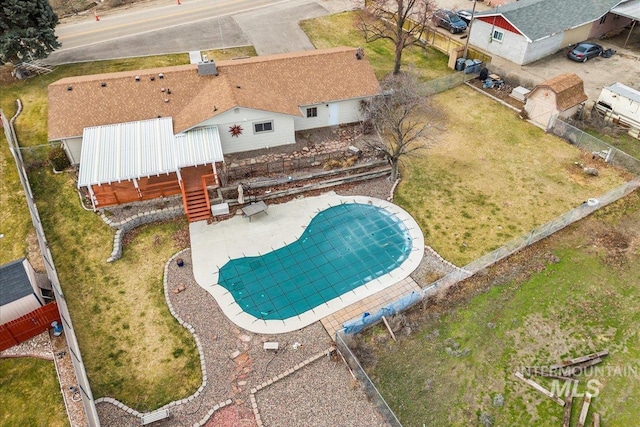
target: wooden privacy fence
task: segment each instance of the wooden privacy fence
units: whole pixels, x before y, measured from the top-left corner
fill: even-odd
[[[53,320],[62,323],[56,302],[52,302],[35,310],[28,314],[0,326],[0,352],[29,339],[49,329]]]

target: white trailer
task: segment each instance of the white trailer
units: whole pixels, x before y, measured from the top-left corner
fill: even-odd
[[[640,139],[640,91],[620,83],[615,83],[607,87],[603,88],[596,104],[596,109],[608,120],[616,124],[629,128],[628,133],[632,136]]]

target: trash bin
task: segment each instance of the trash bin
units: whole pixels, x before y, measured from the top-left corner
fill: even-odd
[[[456,60],[455,69],[456,71],[460,71],[464,70],[465,58],[459,58]]]
[[[480,70],[481,72],[483,62],[482,61],[478,59],[474,59],[473,61],[474,63],[473,68],[474,68],[472,72],[475,73],[480,73]]]
[[[466,59],[464,63],[465,67],[464,70],[465,74],[468,74],[473,72],[474,61],[470,59]]]

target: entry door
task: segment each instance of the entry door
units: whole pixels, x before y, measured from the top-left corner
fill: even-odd
[[[339,107],[340,106],[336,103],[333,103],[329,104],[329,110],[328,125],[331,126],[338,125]]]

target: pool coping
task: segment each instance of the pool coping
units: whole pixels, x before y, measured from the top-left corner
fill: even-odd
[[[391,202],[366,196],[342,196],[330,192],[319,196],[298,198],[286,203],[269,206],[267,214],[256,217],[251,220],[238,216],[225,221],[209,224],[205,221],[195,222],[190,224],[193,271],[196,282],[213,296],[226,316],[239,327],[255,333],[266,334],[284,333],[300,329],[380,291],[408,277],[419,265],[424,253],[424,237],[416,221],[404,210]],[[412,248],[407,258],[399,267],[384,275],[303,313],[283,320],[267,320],[259,319],[243,311],[228,290],[217,284],[219,270],[228,260],[244,256],[256,256],[277,249],[293,242],[299,238],[310,221],[317,213],[330,207],[345,203],[355,203],[368,204],[382,208],[396,215],[404,224],[412,238]]]

